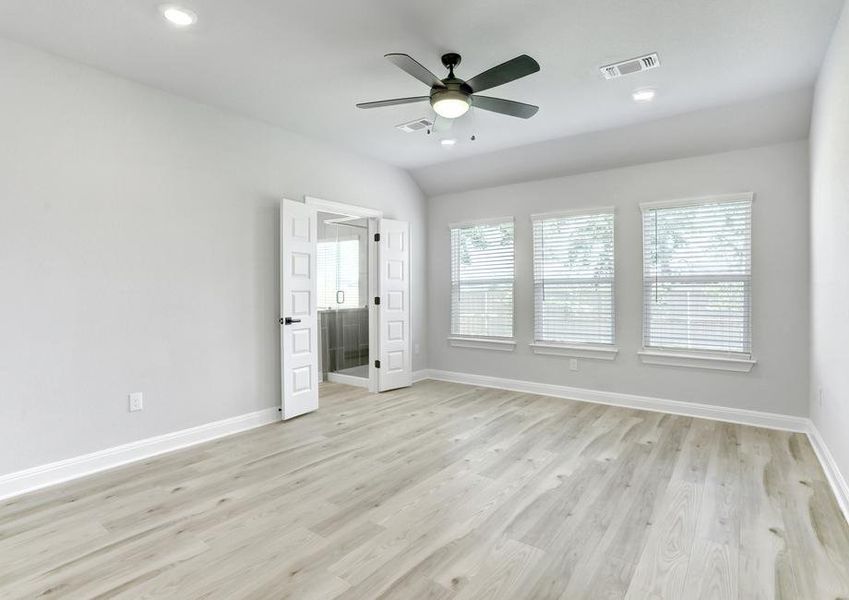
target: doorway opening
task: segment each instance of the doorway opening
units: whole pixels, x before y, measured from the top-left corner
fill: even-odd
[[[382,392],[412,385],[410,334],[410,264],[409,223],[384,217],[381,211],[306,196],[304,203],[286,199],[281,200],[280,221],[280,275],[281,413],[284,420],[317,410],[319,406],[319,382],[328,381],[360,386],[372,392]]]
[[[316,254],[319,364],[320,381],[340,383],[368,387],[370,347],[369,270],[368,237],[369,223],[367,218],[321,211],[317,212],[317,250]]]

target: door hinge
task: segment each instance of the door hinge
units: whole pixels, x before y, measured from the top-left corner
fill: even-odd
[[[375,368],[380,368],[380,360],[375,360],[374,363]]]
[[[375,242],[379,242],[380,240],[380,233],[375,233],[374,236],[374,240]]]
[[[379,296],[374,298],[374,304],[376,305],[380,305],[381,301]]]

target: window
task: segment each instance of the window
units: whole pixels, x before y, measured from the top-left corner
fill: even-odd
[[[670,203],[652,203],[643,205],[644,316],[643,329],[645,348],[732,353],[747,357],[751,352],[751,194],[734,195]]]
[[[359,239],[337,241],[321,241],[317,243],[317,262],[318,276],[317,281],[318,309],[326,309],[355,308],[360,306],[360,298],[359,281],[360,277],[359,248]]]
[[[589,211],[571,212],[558,215],[539,215],[533,217],[534,263],[535,341],[568,344],[613,344],[615,332],[614,315],[614,216],[612,208]]]
[[[491,221],[451,226],[451,336],[513,338],[514,256],[514,225],[511,218]]]

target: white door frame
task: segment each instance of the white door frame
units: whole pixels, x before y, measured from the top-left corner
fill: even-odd
[[[377,256],[376,247],[373,242],[375,233],[377,233],[377,219],[383,218],[383,211],[350,204],[327,200],[306,195],[305,204],[313,207],[318,211],[368,219],[368,253],[367,257],[368,265],[369,351],[369,367],[368,390],[373,393],[378,392],[378,376],[375,366],[375,361],[378,357],[379,334],[377,325],[379,317],[374,299],[378,294],[377,265]]]

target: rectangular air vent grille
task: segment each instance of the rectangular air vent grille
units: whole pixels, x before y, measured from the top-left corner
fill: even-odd
[[[657,52],[647,55],[603,66],[600,68],[601,72],[605,79],[612,79],[627,75],[652,69],[658,67],[660,64]]]
[[[396,125],[396,128],[408,133],[424,130],[432,127],[433,123],[432,121],[426,118],[421,118],[412,121]]]

